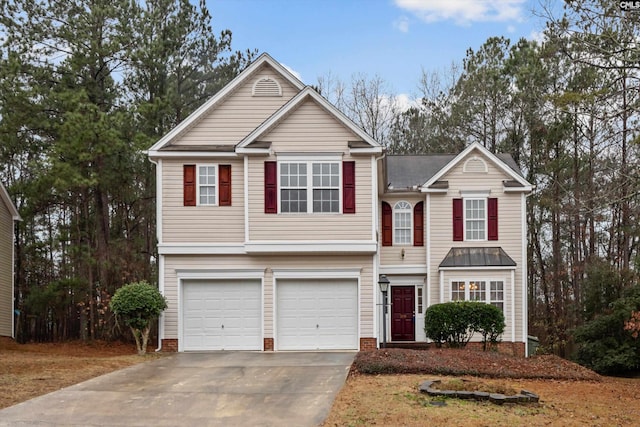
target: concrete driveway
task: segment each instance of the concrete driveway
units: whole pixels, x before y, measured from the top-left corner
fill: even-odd
[[[213,352],[209,353],[181,353],[114,372],[28,401],[0,411],[0,426],[316,426],[326,418],[337,393],[343,385],[356,352],[276,352]]]

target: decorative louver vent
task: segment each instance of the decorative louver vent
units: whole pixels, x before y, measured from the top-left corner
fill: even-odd
[[[252,95],[255,96],[271,97],[282,96],[282,91],[280,86],[277,81],[268,77],[259,79],[254,85]]]
[[[484,160],[476,156],[474,156],[466,161],[463,168],[463,172],[468,173],[487,173],[488,169],[487,165]]]

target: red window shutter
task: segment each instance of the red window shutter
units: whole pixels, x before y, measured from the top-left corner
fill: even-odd
[[[231,165],[218,165],[219,175],[219,206],[231,206],[232,202],[231,179]]]
[[[184,206],[196,206],[196,165],[183,165],[183,202]]]
[[[264,187],[265,202],[264,213],[273,214],[277,213],[277,162],[273,161],[266,161],[264,164],[264,173],[265,189]]]
[[[356,211],[355,206],[355,161],[344,161],[343,164],[343,214],[355,214]]]
[[[414,236],[413,238],[414,242],[414,246],[424,246],[424,202],[420,202],[415,204],[413,215],[414,213],[414,230],[413,228]]]
[[[488,198],[488,240],[493,241],[498,240],[498,198]]]
[[[392,246],[393,236],[392,237],[393,219],[392,208],[388,203],[383,201],[382,204],[382,246]]]
[[[464,228],[463,203],[463,199],[453,199],[453,241],[464,241]]]

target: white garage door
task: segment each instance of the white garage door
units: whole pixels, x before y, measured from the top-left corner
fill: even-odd
[[[358,309],[357,280],[292,280],[277,280],[276,290],[277,296],[277,332],[276,343],[278,350],[358,349]]]
[[[252,280],[190,280],[183,282],[182,316],[183,322],[183,350],[187,351],[208,350],[262,350],[261,315],[261,290],[260,281]]]

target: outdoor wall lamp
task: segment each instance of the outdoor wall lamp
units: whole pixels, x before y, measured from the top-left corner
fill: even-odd
[[[386,275],[383,274],[379,276],[378,284],[383,295],[383,348],[386,348],[386,325],[387,303],[387,293],[389,288],[390,282]]]

